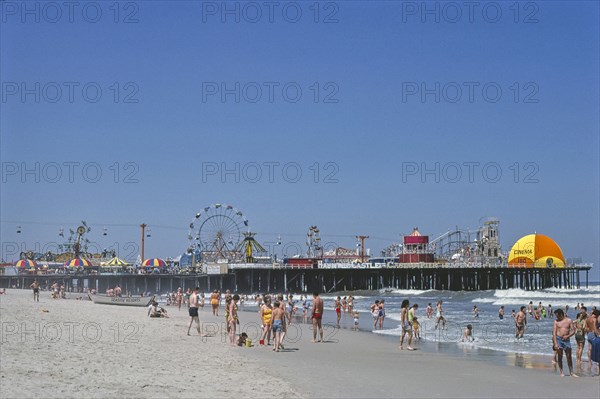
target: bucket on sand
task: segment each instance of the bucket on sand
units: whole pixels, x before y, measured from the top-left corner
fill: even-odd
[[[246,347],[249,347],[247,348],[251,347],[252,343],[253,342],[249,339],[246,339]]]

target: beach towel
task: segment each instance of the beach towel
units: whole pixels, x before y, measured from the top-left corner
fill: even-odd
[[[592,347],[591,360],[594,362],[600,363],[600,337],[596,337],[592,342]]]

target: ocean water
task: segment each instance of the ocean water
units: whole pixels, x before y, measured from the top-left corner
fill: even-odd
[[[468,348],[498,351],[516,354],[552,355],[552,338],[553,318],[548,317],[536,320],[528,315],[526,331],[522,340],[515,341],[515,324],[511,316],[511,310],[519,311],[520,306],[526,306],[532,300],[534,308],[540,301],[546,308],[550,303],[553,309],[569,307],[568,316],[575,320],[577,303],[583,303],[590,313],[593,306],[600,307],[600,283],[581,289],[558,289],[554,288],[537,291],[527,291],[519,289],[481,291],[475,292],[400,290],[382,290],[378,292],[355,292],[355,309],[360,312],[360,328],[374,333],[399,337],[401,333],[400,318],[401,302],[406,299],[419,305],[417,314],[421,327],[422,342],[445,346],[450,345]],[[385,299],[386,316],[383,329],[373,329],[373,320],[370,314],[370,306],[377,299]],[[443,302],[444,316],[446,320],[446,329],[434,329],[435,315],[428,319],[426,315],[426,307],[429,302],[433,308],[440,298]],[[472,324],[475,341],[471,343],[461,343],[462,333],[468,324]],[[323,295],[326,310],[333,310],[336,295]],[[352,316],[343,314],[341,325],[349,328],[352,324]],[[505,308],[505,316],[503,320],[498,319],[498,310],[502,304]],[[474,319],[473,308],[476,304],[479,310],[479,317]],[[575,338],[571,339],[572,347],[576,347]],[[587,359],[587,342],[583,358]],[[346,293],[338,293],[343,297]]]

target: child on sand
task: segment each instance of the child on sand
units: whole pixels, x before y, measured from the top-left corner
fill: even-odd
[[[354,311],[353,315],[354,321],[354,325],[353,329],[354,331],[358,331],[359,321],[359,313],[358,311]]]

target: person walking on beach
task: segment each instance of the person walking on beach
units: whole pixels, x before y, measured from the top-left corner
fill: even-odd
[[[520,311],[516,314],[515,319],[515,328],[516,326],[515,334],[515,338],[518,339],[522,339],[525,331],[526,318],[526,314],[525,311],[526,307],[525,306],[521,306]]]
[[[35,281],[29,286],[32,288],[33,292],[33,300],[39,302],[39,293],[40,285],[37,280],[33,280]]]
[[[405,299],[402,303],[401,308],[401,319],[402,331],[400,339],[400,345],[399,349],[403,351],[403,345],[405,336],[408,335],[407,350],[414,350],[411,346],[412,340],[412,326],[409,321],[408,318],[409,304],[409,300]]]
[[[323,301],[320,297],[318,292],[316,290],[313,294],[313,305],[311,315],[313,326],[313,343],[320,342],[324,342],[324,337],[322,325],[323,307]],[[318,330],[320,338],[317,342],[317,330]]]
[[[193,323],[196,321],[198,334],[201,335],[201,331],[199,319],[198,314],[198,292],[199,288],[195,287],[193,292],[190,294],[189,305],[189,314],[191,318],[187,333],[188,337],[190,334],[190,330]]]
[[[348,299],[348,311],[349,313],[353,313],[353,304],[354,298],[353,296],[349,296]]]
[[[567,317],[565,315],[562,309],[555,310],[556,320],[554,321],[553,334],[553,342],[554,348],[557,352],[559,358],[557,359],[561,377],[564,376],[562,359],[564,350],[566,355],[568,368],[569,368],[570,376],[575,377],[579,377],[573,372],[571,352],[570,337],[575,334],[575,329],[571,320]]]
[[[379,326],[380,330],[383,329],[383,325],[385,317],[385,301],[386,300],[382,299],[379,304]]]

